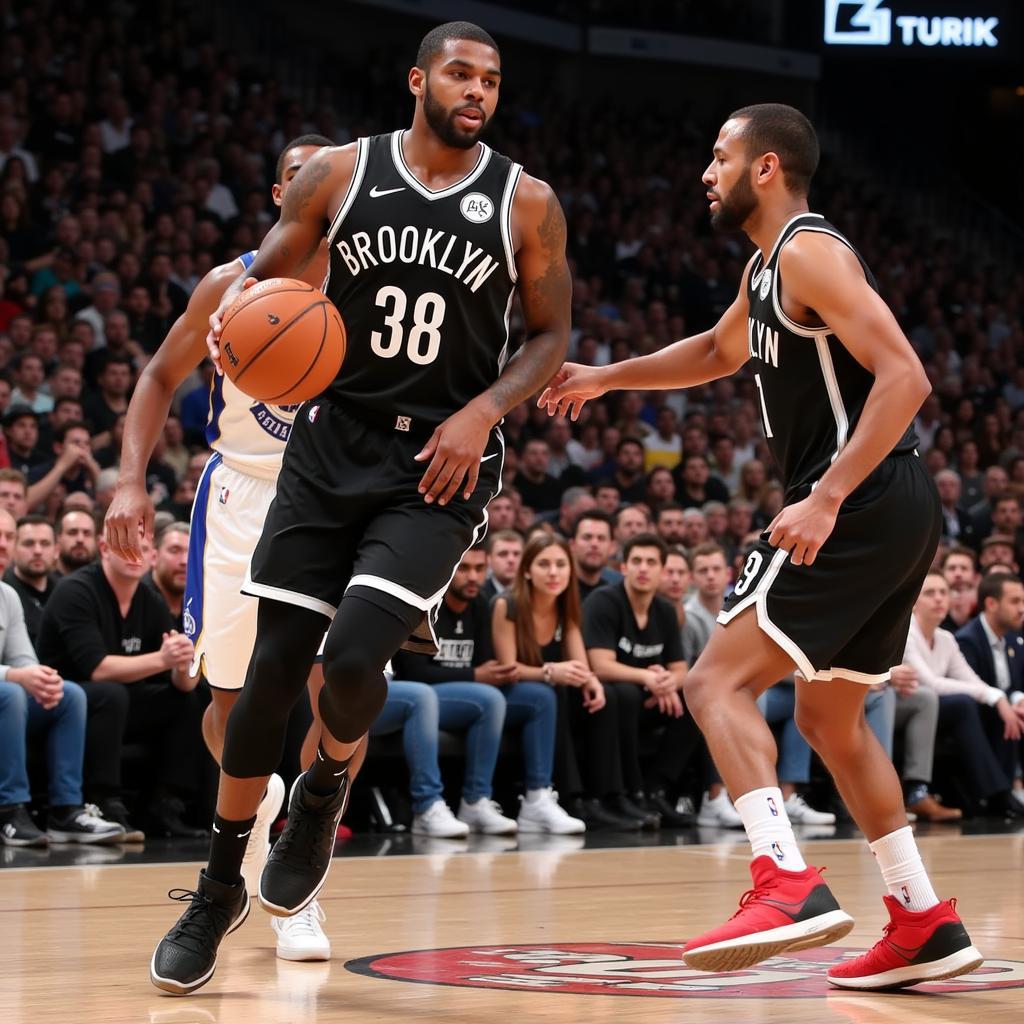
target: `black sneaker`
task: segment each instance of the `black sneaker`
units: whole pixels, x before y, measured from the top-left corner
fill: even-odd
[[[126,829],[121,824],[105,819],[96,805],[88,804],[83,806],[66,808],[62,813],[52,808],[48,814],[46,834],[52,843],[105,844],[121,842]]]
[[[640,821],[642,830],[655,830],[659,828],[661,823],[660,815],[639,805],[634,798],[619,794],[608,798],[605,802],[605,806],[621,817],[632,818]]]
[[[218,947],[221,941],[244,922],[250,910],[250,902],[243,880],[231,886],[215,881],[201,871],[197,891],[174,889],[168,893],[169,898],[182,902],[190,900],[190,905],[158,945],[151,960],[150,974],[152,983],[161,990],[176,995],[188,994],[208,982],[215,972]]]
[[[663,790],[657,790],[648,794],[646,802],[648,807],[660,814],[663,826],[673,828],[681,828],[696,825],[696,815],[692,813],[681,813],[677,811],[675,806]]]
[[[187,824],[184,820],[185,806],[184,801],[177,797],[168,796],[158,799],[153,805],[149,815],[152,834],[169,838],[208,838],[209,832],[205,829]]]
[[[290,917],[301,911],[314,899],[326,880],[334,849],[337,828],[346,808],[350,791],[350,781],[346,772],[337,794],[324,797],[309,793],[304,786],[304,773],[296,779],[290,794],[287,825],[271,851],[261,877],[259,888],[259,900],[264,909],[275,916]]]
[[[44,847],[49,845],[49,837],[36,826],[24,804],[14,804],[0,810],[0,842],[7,846],[18,847]]]
[[[581,818],[585,822],[588,832],[599,831],[640,831],[641,823],[637,818],[628,818],[614,813],[608,809],[596,798],[575,800],[570,806],[569,810],[573,817]]]
[[[132,843],[143,842],[146,837],[144,832],[133,825],[129,820],[129,813],[123,802],[118,798],[111,798],[100,801],[99,805],[102,815],[107,821],[116,822],[122,826],[124,832],[118,841],[124,843]]]

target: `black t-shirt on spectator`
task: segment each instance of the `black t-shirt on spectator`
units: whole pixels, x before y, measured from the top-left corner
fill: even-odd
[[[153,652],[160,649],[164,633],[175,628],[170,613],[162,599],[140,581],[126,617],[122,618],[117,598],[104,575],[102,564],[96,563],[70,573],[58,583],[44,610],[37,649],[40,662],[54,668],[66,679],[88,683],[96,668],[107,655],[128,656]],[[140,682],[171,682],[168,670],[146,678]]]
[[[111,430],[120,414],[107,403],[101,392],[97,392],[86,397],[83,403],[83,413],[86,421],[90,427],[90,432],[95,435]]]
[[[563,643],[563,630],[561,621],[559,621],[551,640],[540,648],[540,654],[543,662],[559,662],[565,658]],[[516,602],[510,593],[505,593],[504,597],[506,602],[506,615],[510,622],[517,621],[518,610]]]
[[[638,624],[623,583],[600,587],[587,598],[583,606],[583,629],[585,645],[588,650],[596,648],[614,650],[618,663],[637,668],[647,668],[653,665],[667,666],[671,663],[684,660],[680,633],[675,611],[666,599],[656,594],[649,610],[647,624],[642,630]]]
[[[703,499],[696,499],[688,494],[683,483],[681,475],[675,476],[677,489],[676,501],[683,509],[694,508],[701,508],[707,501],[715,501],[727,504],[730,499],[730,494],[726,485],[716,476],[710,475],[704,486],[705,495]]]
[[[537,483],[531,482],[520,472],[515,476],[514,485],[522,499],[522,503],[535,511],[546,511],[559,508],[563,487],[555,478],[547,474],[541,482]]]
[[[581,579],[578,579],[578,586],[581,602],[584,602],[592,593],[601,588],[608,586],[608,582],[603,579],[599,579],[597,583],[592,585],[585,582]]]
[[[70,475],[62,476],[59,482],[65,489],[68,494],[80,491],[90,495],[94,494],[94,483],[93,478],[87,470],[81,467]],[[28,483],[31,485],[43,479],[54,467],[56,463],[56,458],[52,457],[32,467],[28,474]]]
[[[491,616],[488,602],[479,596],[468,603],[464,611],[457,613],[451,609],[445,600],[441,603],[434,629],[440,651],[434,657],[402,651],[397,652],[391,660],[396,679],[436,683],[474,680],[474,668],[492,658]]]
[[[7,583],[18,593],[24,612],[26,627],[32,646],[36,648],[44,609],[55,588],[57,581],[55,577],[47,577],[46,588],[41,591],[18,578],[13,566],[9,566],[3,577],[3,581]]]

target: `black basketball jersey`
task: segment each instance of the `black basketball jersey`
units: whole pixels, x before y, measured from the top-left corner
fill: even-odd
[[[509,316],[516,279],[510,212],[522,167],[480,143],[477,163],[462,180],[440,191],[431,191],[416,178],[405,162],[401,131],[359,140],[353,181],[328,233],[330,264],[324,291],[339,309],[347,330],[347,354],[338,376],[324,394],[327,398],[395,420],[398,429],[436,425],[489,387],[497,378],[508,356]]]
[[[758,251],[751,264],[747,289],[749,303],[748,344],[766,438],[784,481],[787,503],[805,497],[846,445],[861,416],[874,376],[862,367],[829,329],[803,326],[787,317],[780,302],[779,257],[786,243],[800,231],[828,233],[848,246],[859,260],[871,288],[878,290],[874,275],[849,241],[820,215],[808,213],[796,216],[785,225],[767,259]],[[892,451],[911,452],[919,442],[910,427]]]

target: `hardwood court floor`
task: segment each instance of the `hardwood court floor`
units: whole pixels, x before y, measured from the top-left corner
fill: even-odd
[[[398,1021],[422,1024],[481,1024],[490,1020],[554,1022],[831,1022],[1018,1022],[1024,1018],[1024,987],[979,990],[980,980],[1024,985],[1024,835],[922,837],[923,856],[941,895],[957,895],[975,943],[993,964],[960,992],[871,995],[831,991],[820,972],[834,952],[815,951],[734,977],[696,975],[678,961],[678,947],[690,934],[725,919],[748,882],[746,843],[623,850],[540,849],[513,853],[430,853],[402,858],[337,858],[321,898],[334,953],[329,964],[286,963],[275,959],[269,920],[259,907],[224,945],[214,980],[190,998],[164,997],[148,983],[148,963],[155,943],[183,907],[164,898],[167,888],[195,885],[198,864],[11,869],[0,873],[0,1017],[4,1024],[62,1023],[273,1024]],[[880,878],[863,841],[808,842],[809,862],[828,865],[827,879],[859,924],[842,946],[861,949],[877,940],[883,921]],[[383,954],[453,948],[464,950],[380,961]],[[469,988],[436,983],[458,976],[473,980]]]

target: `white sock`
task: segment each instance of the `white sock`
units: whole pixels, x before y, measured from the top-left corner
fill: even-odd
[[[911,828],[907,825],[869,844],[876,859],[889,892],[906,909],[917,912],[926,910],[939,903],[923,865]]]
[[[736,799],[734,804],[743,822],[755,859],[759,856],[768,856],[784,870],[795,872],[803,871],[807,866],[798,848],[780,789],[774,786],[751,791]]]

